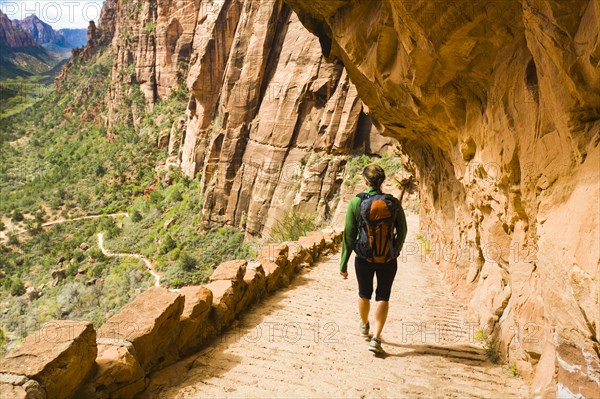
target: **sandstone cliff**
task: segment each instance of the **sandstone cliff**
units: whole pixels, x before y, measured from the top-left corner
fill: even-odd
[[[168,164],[180,167],[187,176],[201,178],[205,187],[204,220],[243,226],[249,234],[265,233],[292,207],[302,212],[316,213],[323,219],[330,218],[337,203],[347,155],[356,152],[382,153],[391,150],[391,141],[379,136],[341,63],[326,61],[321,53],[317,38],[306,30],[283,1],[233,0],[204,2],[183,0],[152,2],[132,2],[106,1],[99,30],[113,34],[112,47],[116,59],[113,70],[113,81],[138,84],[147,103],[151,105],[181,87],[190,93],[187,115],[173,125],[170,130],[156,133],[168,140],[170,158]],[[137,123],[144,111],[122,101],[134,85],[117,84],[112,87],[109,105],[110,125],[131,108],[131,123]]]
[[[600,38],[599,33],[600,5],[597,1],[548,1],[535,0],[476,2],[457,0],[446,2],[384,0],[380,2],[316,1],[288,0],[306,27],[319,37],[325,56],[342,61],[359,95],[387,136],[396,138],[415,165],[420,186],[422,230],[431,242],[432,254],[457,292],[469,301],[473,320],[500,340],[502,354],[533,382],[533,394],[597,396],[600,389],[599,335],[600,319],[598,295],[599,273],[599,226]]]

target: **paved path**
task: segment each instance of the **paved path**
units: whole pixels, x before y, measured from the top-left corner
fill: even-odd
[[[419,255],[410,256],[400,262],[391,300],[390,314],[383,336],[383,346],[387,354],[378,358],[367,350],[368,342],[358,334],[358,317],[355,305],[357,295],[355,277],[351,267],[350,278],[344,281],[338,275],[339,254],[328,259],[323,259],[311,270],[297,277],[288,289],[277,293],[251,309],[229,332],[203,351],[152,376],[150,388],[140,397],[148,398],[174,399],[216,397],[357,397],[496,398],[527,397],[527,388],[520,378],[512,376],[507,366],[495,365],[486,360],[480,344],[471,339],[475,328],[465,325],[465,309],[454,300],[443,283],[439,272],[432,264],[424,262]],[[414,242],[418,224],[416,217],[409,217],[409,239]]]
[[[107,250],[104,245],[103,233],[98,233],[97,237],[98,239],[98,244],[100,249],[105,256],[110,257],[130,257],[138,259],[142,261],[146,266],[149,272],[155,279],[155,286],[158,287],[160,286],[160,276],[155,270],[151,263],[147,258],[140,254],[120,253],[114,253]]]

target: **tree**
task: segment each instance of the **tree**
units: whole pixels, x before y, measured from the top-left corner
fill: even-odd
[[[12,216],[12,220],[15,222],[19,222],[24,220],[24,217],[22,213],[17,210],[14,210]]]
[[[25,294],[25,289],[24,284],[21,279],[17,278],[16,278],[12,280],[10,288],[11,294],[13,296],[20,296]]]
[[[178,264],[179,267],[184,271],[189,272],[195,269],[197,265],[197,263],[196,259],[191,256],[188,252],[184,251],[182,251],[179,257]]]
[[[177,244],[176,243],[171,236],[172,235],[167,234],[161,246],[160,251],[161,254],[165,254],[169,252],[175,248]]]
[[[131,220],[136,223],[142,220],[143,217],[141,213],[136,209],[132,212],[131,216]]]

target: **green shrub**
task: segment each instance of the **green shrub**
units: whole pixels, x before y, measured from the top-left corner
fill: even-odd
[[[20,222],[24,220],[24,217],[22,213],[17,210],[14,210],[12,214],[12,221],[15,222]]]
[[[186,272],[189,272],[195,269],[197,265],[197,262],[188,252],[184,251],[182,252],[181,252],[179,256],[178,263],[179,268]]]
[[[494,364],[499,363],[501,359],[498,349],[498,344],[496,340],[487,336],[483,330],[480,329],[475,332],[474,339],[482,343],[483,348],[485,356]]]
[[[8,240],[7,241],[7,245],[18,245],[19,243],[18,239],[16,235],[12,234],[9,233],[7,236]]]
[[[165,254],[169,252],[174,249],[177,245],[176,241],[170,236],[172,235],[167,234],[162,243],[160,248],[160,252],[161,254]]]
[[[162,203],[164,199],[164,196],[160,190],[154,189],[150,194],[150,201],[156,206],[160,206]]]
[[[17,278],[16,278],[12,280],[10,287],[10,291],[12,296],[20,296],[25,294],[25,289],[24,284],[21,279]]]
[[[181,193],[178,188],[174,188],[169,197],[169,202],[177,202],[182,201],[183,198]]]
[[[143,218],[142,214],[136,209],[137,210],[133,210],[133,211],[131,214],[131,220],[136,223],[142,220]]]
[[[144,30],[147,35],[149,35],[153,36],[155,33],[156,27],[156,23],[154,22],[147,22],[144,27]]]
[[[290,241],[294,241],[305,235],[309,232],[318,229],[319,225],[316,223],[314,215],[307,215],[298,213],[294,211],[290,211],[285,214],[283,218],[277,222],[271,231],[269,239],[274,242]]]

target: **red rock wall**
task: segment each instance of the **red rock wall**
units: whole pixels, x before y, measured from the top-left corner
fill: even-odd
[[[149,104],[167,96],[183,82],[190,94],[186,120],[177,122],[170,131],[168,164],[180,167],[187,176],[200,178],[205,186],[204,220],[241,226],[251,235],[265,233],[292,208],[317,215],[318,219],[330,219],[338,201],[347,155],[354,152],[380,153],[391,151],[391,140],[379,135],[341,63],[326,61],[321,53],[318,38],[307,31],[283,1],[236,0],[214,1],[167,0],[141,3],[116,0],[105,4],[100,28],[115,31],[112,46],[115,53],[109,119],[114,120],[126,109],[132,113],[132,123],[136,123],[145,110],[120,100],[131,91],[132,84],[138,84]]]
[[[600,247],[599,199],[600,67],[600,2],[592,0],[556,1],[411,1],[391,0],[354,2],[323,0],[286,0],[309,30],[319,36],[324,54],[342,61],[374,121],[385,129],[384,135],[398,139],[414,164],[420,185],[422,233],[431,241],[432,257],[438,259],[448,281],[470,306],[472,319],[500,341],[502,355],[533,382],[533,394],[569,394],[597,397],[600,389],[599,333],[600,325],[599,283]]]

